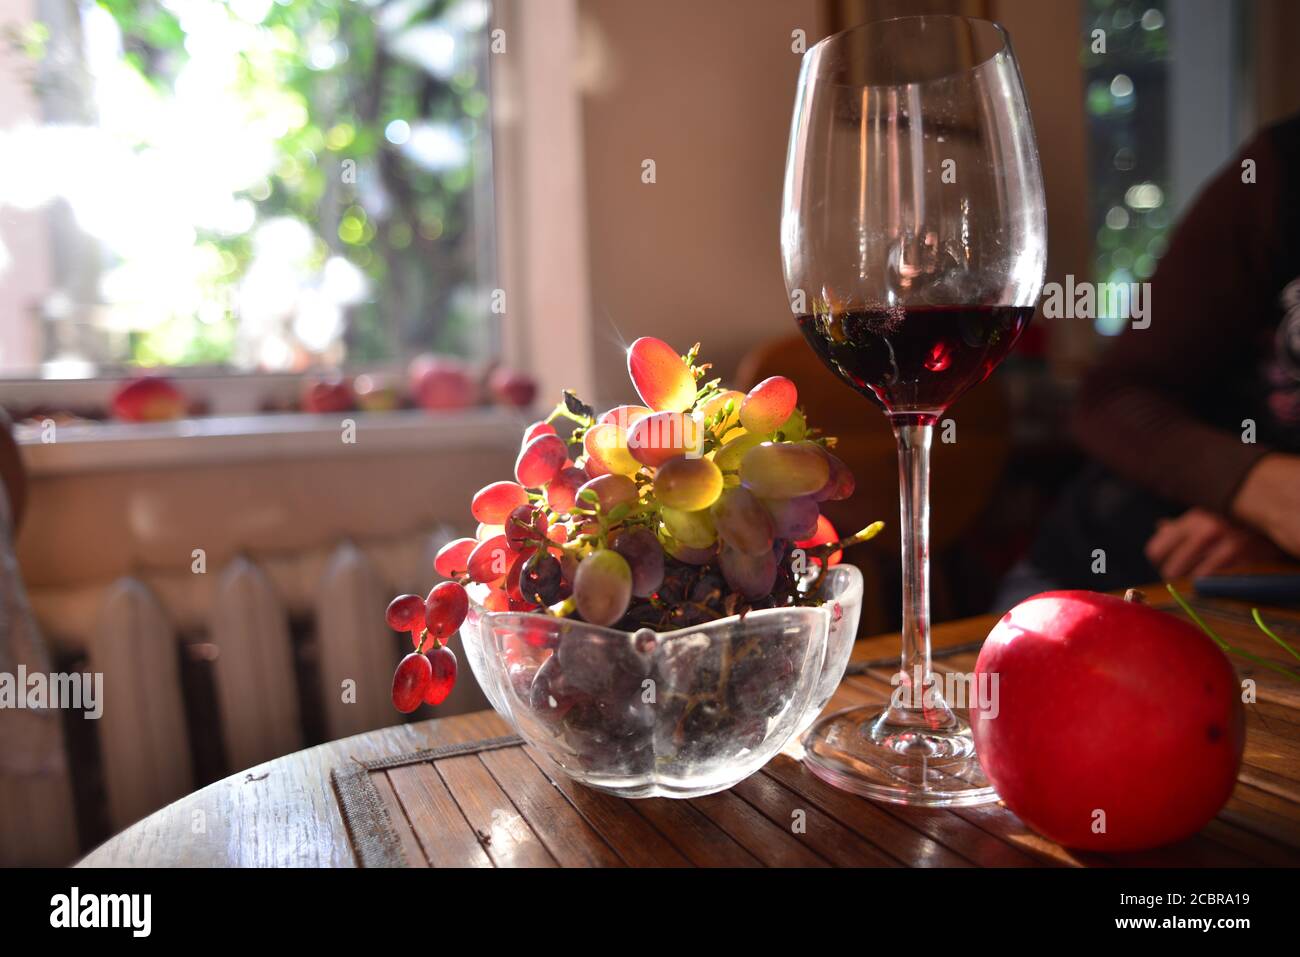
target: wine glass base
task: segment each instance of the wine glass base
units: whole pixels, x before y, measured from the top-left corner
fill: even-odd
[[[881,719],[887,709],[879,705],[846,709],[823,717],[810,728],[803,739],[804,763],[815,775],[838,788],[878,801],[922,807],[959,807],[996,803],[999,799],[980,767],[967,722],[957,717],[955,726],[941,731],[889,724]]]

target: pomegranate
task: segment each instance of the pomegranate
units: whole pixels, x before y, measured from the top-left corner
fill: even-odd
[[[1173,842],[1194,834],[1218,812],[1233,791],[1244,747],[1244,716],[1238,680],[1231,664],[1215,643],[1191,623],[1148,606],[1133,592],[1125,599],[1087,591],[1059,591],[1034,595],[1005,614],[990,633],[976,664],[977,687],[996,688],[996,696],[971,711],[972,732],[983,769],[1009,808],[1034,830],[1068,847],[1098,851],[1137,850]]]

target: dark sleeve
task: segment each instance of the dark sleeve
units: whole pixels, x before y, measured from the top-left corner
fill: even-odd
[[[1202,192],[1178,226],[1150,284],[1150,327],[1126,330],[1097,361],[1080,388],[1072,423],[1076,438],[1088,453],[1117,473],[1169,500],[1226,514],[1234,494],[1252,465],[1271,450],[1262,445],[1242,443],[1241,433],[1212,426],[1194,413],[1225,393],[1224,382],[1257,375],[1253,351],[1260,326],[1274,319],[1268,253],[1277,240],[1278,162],[1266,133],[1249,143]],[[1241,163],[1246,157],[1256,160],[1256,183],[1243,183]]]

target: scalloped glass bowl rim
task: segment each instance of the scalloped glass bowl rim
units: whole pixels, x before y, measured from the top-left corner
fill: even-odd
[[[831,615],[826,602],[816,605],[792,605],[752,610],[741,614],[736,614],[665,632],[647,628],[631,631],[593,624],[580,619],[563,617],[543,613],[515,611],[495,612],[489,611],[474,597],[475,592],[487,586],[473,585],[468,588],[471,610],[476,613],[476,622],[480,624],[486,619],[496,623],[514,622],[525,623],[533,621],[581,627],[585,631],[614,636],[635,637],[645,634],[653,635],[657,642],[690,635],[698,635],[703,631],[727,627],[758,616],[769,617],[773,614],[805,610]],[[826,571],[829,575],[845,569],[850,577],[841,594],[847,593],[855,588],[861,591],[863,584],[861,572],[855,565],[841,563]],[[841,600],[839,596],[830,601]]]

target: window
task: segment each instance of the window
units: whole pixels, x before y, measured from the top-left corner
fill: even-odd
[[[1202,185],[1235,150],[1250,112],[1240,77],[1244,67],[1242,51],[1248,8],[1238,0],[1082,0],[1082,50],[1089,145],[1090,219],[1094,234],[1092,280],[1120,284],[1148,281],[1166,246],[1168,231]],[[1127,324],[1123,317],[1103,314],[1096,319],[1097,331],[1105,335],[1118,334]]]
[[[8,166],[0,190],[0,371],[10,377],[67,378],[114,375],[138,366],[200,367],[209,372],[291,372],[319,366],[378,366],[429,350],[481,358],[494,351],[486,288],[493,252],[487,75],[489,7],[485,0],[94,0],[49,5],[32,0],[30,20],[2,24],[10,44],[3,60],[9,92],[0,97],[0,152]]]

